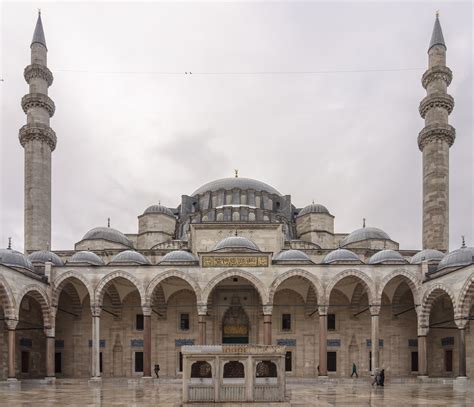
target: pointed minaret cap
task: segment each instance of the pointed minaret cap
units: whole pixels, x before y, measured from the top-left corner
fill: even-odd
[[[436,18],[430,43],[429,45],[428,52],[432,47],[436,45],[440,45],[444,46],[445,49],[447,49],[444,39],[439,18],[439,12],[436,13]]]
[[[39,9],[38,13],[38,17],[31,45],[35,44],[33,43],[38,43],[42,45],[47,49],[45,37],[41,18],[41,12]]]

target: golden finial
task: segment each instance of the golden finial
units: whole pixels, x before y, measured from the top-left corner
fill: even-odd
[[[236,169],[234,170],[235,174],[235,178],[238,178],[238,169]]]
[[[465,236],[464,235],[460,237],[462,237],[462,244],[461,248],[466,248],[465,240]]]
[[[363,228],[367,227],[366,226],[366,218],[363,218]]]
[[[110,216],[107,220],[107,225],[110,229]]]
[[[436,10],[436,18],[439,18],[440,10]]]
[[[38,8],[38,13],[39,17],[41,14],[41,10],[42,9]]]
[[[12,238],[10,237],[8,237],[8,249],[11,250],[11,242]]]
[[[159,199],[158,204],[159,205],[161,205],[161,201]]]

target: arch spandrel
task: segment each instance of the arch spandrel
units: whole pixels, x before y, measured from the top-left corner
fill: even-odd
[[[228,278],[235,277],[240,277],[246,280],[253,285],[258,292],[260,296],[261,301],[264,305],[268,303],[268,294],[264,284],[260,279],[253,274],[249,272],[237,269],[231,269],[233,270],[228,270],[219,274],[209,281],[202,292],[201,300],[202,304],[208,304],[209,297],[213,290],[219,283]]]
[[[5,317],[9,319],[15,319],[16,312],[15,311],[16,307],[16,303],[14,295],[9,285],[2,275],[0,275],[0,301],[4,311]]]
[[[101,305],[104,297],[105,291],[107,284],[114,280],[119,279],[124,279],[131,283],[134,287],[139,293],[142,304],[145,296],[144,288],[140,281],[134,276],[130,273],[120,270],[116,270],[104,276],[97,284],[94,293],[94,299],[93,303],[96,305]]]
[[[457,306],[455,314],[455,319],[464,319],[469,317],[471,307],[474,303],[474,273],[472,273],[467,279],[464,284],[459,294],[457,301]]]
[[[435,300],[441,296],[445,294],[449,296],[453,308],[453,312],[456,312],[456,300],[454,295],[452,291],[449,287],[442,283],[437,283],[427,287],[423,294],[418,316],[419,324],[420,327],[427,328],[429,327],[429,320],[432,306]]]
[[[330,281],[326,287],[325,294],[325,298],[326,304],[329,304],[330,296],[332,291],[339,282],[346,278],[352,277],[358,279],[364,285],[367,290],[368,295],[370,304],[380,304],[377,302],[376,287],[375,282],[365,273],[359,270],[355,269],[349,269],[340,272],[334,276],[334,278]]]
[[[196,301],[200,304],[202,293],[201,288],[195,279],[188,274],[179,270],[169,270],[160,274],[153,278],[146,288],[146,292],[144,298],[144,304],[151,304],[151,299],[156,288],[159,284],[170,278],[177,278],[187,283],[191,287],[194,292],[196,296]]]
[[[42,312],[44,327],[49,328],[54,327],[54,319],[51,311],[50,302],[47,294],[45,290],[40,286],[36,284],[32,284],[23,288],[19,294],[17,298],[17,302],[19,305],[16,310],[16,319],[19,320],[20,306],[22,301],[25,296],[29,295],[35,299],[40,305]]]
[[[316,276],[309,272],[305,270],[301,269],[295,269],[293,270],[286,271],[281,274],[277,276],[270,286],[269,291],[269,304],[272,304],[277,290],[278,290],[279,286],[289,279],[293,277],[300,277],[309,281],[313,288],[316,293],[317,299],[319,303],[324,297],[324,289],[321,282]]]

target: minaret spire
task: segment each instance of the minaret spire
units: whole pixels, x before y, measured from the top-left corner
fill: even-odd
[[[446,91],[452,80],[452,72],[446,65],[446,53],[447,49],[444,39],[438,14],[437,14],[428,51],[429,64],[428,69],[423,75],[422,84],[428,94],[421,102],[419,108],[420,115],[425,121],[425,126],[418,136],[418,145],[423,155],[423,249],[435,249],[446,252],[449,248],[449,150],[455,139],[455,130],[448,122],[448,118],[454,107],[454,99]]]
[[[27,124],[19,130],[19,140],[25,151],[24,228],[25,251],[29,252],[37,250],[48,250],[51,246],[51,157],[56,145],[56,136],[50,125],[50,119],[55,111],[55,104],[48,95],[48,89],[53,81],[53,76],[47,65],[47,50],[41,16],[39,11],[31,45],[31,64],[24,69],[24,77],[29,86],[29,93],[24,96],[21,101],[22,108],[26,115]]]

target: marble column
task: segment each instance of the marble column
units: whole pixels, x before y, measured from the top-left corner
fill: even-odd
[[[327,314],[328,306],[318,306],[319,318],[319,376],[327,377]]]
[[[265,345],[271,345],[272,343],[272,306],[264,306],[264,311],[263,309],[264,317],[264,323],[263,340]]]
[[[206,335],[206,327],[207,309],[207,305],[203,305],[201,304],[199,305],[198,306],[198,344],[201,345],[206,345],[207,340]]]
[[[16,381],[16,350],[15,346],[16,342],[16,327],[19,321],[11,319],[5,321],[8,331],[8,381]]]
[[[429,329],[428,327],[418,327],[418,377],[422,378],[424,377],[428,377],[428,369],[427,348],[427,336]]]
[[[372,363],[372,375],[375,375],[376,370],[379,368],[379,321],[380,305],[370,305],[371,319],[371,349],[372,359],[371,357]]]
[[[459,328],[459,377],[467,377],[466,362],[466,343],[465,332],[466,330],[464,326],[463,328]]]
[[[143,334],[143,378],[151,378],[152,376],[151,368],[152,364],[151,357],[151,307],[143,306],[144,327]]]
[[[101,310],[100,306],[91,306],[92,322],[92,338],[91,361],[91,372],[92,380],[101,380],[100,363],[100,314]]]
[[[51,380],[55,378],[55,328],[45,328],[46,342],[46,378]]]

